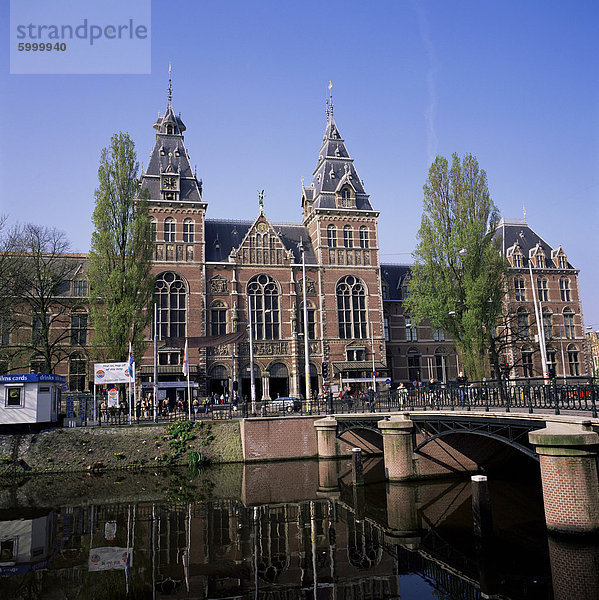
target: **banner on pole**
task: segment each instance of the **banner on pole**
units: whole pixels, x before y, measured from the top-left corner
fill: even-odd
[[[124,383],[129,383],[133,381],[132,373],[129,370],[129,362],[121,362],[119,363],[98,363],[94,364],[94,383],[97,384]]]
[[[90,550],[88,566],[88,571],[102,571],[116,569],[125,569],[127,564],[131,567],[133,550],[132,548],[112,547],[99,547]]]

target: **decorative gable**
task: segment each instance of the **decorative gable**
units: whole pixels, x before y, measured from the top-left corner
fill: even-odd
[[[231,260],[240,264],[265,265],[289,265],[293,258],[293,253],[286,249],[279,236],[265,216],[261,214],[250,228],[241,243],[239,247],[231,252],[230,259]]]
[[[545,268],[548,266],[546,260],[546,256],[544,251],[540,243],[537,243],[535,247],[530,250],[529,257],[532,261],[535,268]]]
[[[511,266],[517,268],[521,268],[523,265],[523,255],[519,243],[516,241],[511,247],[506,250],[506,256]]]
[[[563,269],[567,269],[568,267],[567,257],[560,244],[557,249],[553,249],[551,253],[551,258],[554,264],[558,268]]]

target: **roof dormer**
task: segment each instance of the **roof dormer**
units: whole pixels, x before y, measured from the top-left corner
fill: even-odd
[[[557,249],[553,249],[551,252],[551,258],[555,266],[560,269],[567,269],[568,267],[567,257],[560,244]]]

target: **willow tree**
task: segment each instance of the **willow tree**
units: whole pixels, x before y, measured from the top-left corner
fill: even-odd
[[[126,133],[120,132],[112,136],[109,147],[102,150],[98,172],[99,184],[95,192],[96,203],[92,218],[95,229],[92,235],[87,274],[89,285],[91,322],[93,327],[92,340],[98,358],[113,361],[125,361],[128,355],[129,341],[133,343],[135,354],[139,355],[143,352],[144,340],[144,330],[151,317],[149,309],[152,297],[154,281],[151,271],[152,243],[150,222],[146,197],[142,194],[139,169],[133,142]]]
[[[490,362],[494,363],[497,372],[498,362],[496,354],[490,358],[495,330],[503,299],[503,282],[507,267],[495,235],[498,222],[498,211],[489,194],[486,173],[480,169],[476,158],[469,154],[461,158],[454,153],[450,167],[447,158],[437,157],[430,168],[427,182],[424,186],[424,202],[417,247],[413,254],[414,262],[412,276],[405,305],[406,311],[417,323],[427,319],[434,327],[445,329],[452,338],[461,356],[466,374],[471,380],[480,380],[490,372]]]

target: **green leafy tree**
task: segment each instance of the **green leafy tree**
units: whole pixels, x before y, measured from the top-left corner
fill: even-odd
[[[466,375],[473,381],[489,375],[491,362],[499,374],[499,358],[494,339],[498,317],[501,312],[507,263],[501,255],[498,241],[494,238],[498,221],[498,211],[489,194],[486,173],[480,169],[476,158],[469,154],[461,159],[454,153],[450,167],[447,158],[438,156],[430,167],[428,179],[424,187],[424,203],[417,247],[413,254],[415,263],[405,306],[407,313],[418,322],[429,320],[433,326],[443,328],[451,335],[462,358]]]
[[[109,147],[102,150],[98,173],[99,185],[95,192],[96,204],[92,218],[95,229],[92,235],[87,274],[89,283],[91,320],[93,328],[92,341],[98,358],[118,362],[127,360],[129,344],[131,340],[137,357],[144,351],[144,330],[152,316],[148,308],[151,302],[155,278],[150,273],[152,252],[151,224],[148,214],[148,205],[138,177],[139,168],[133,142],[128,134],[120,132],[112,136]]]

